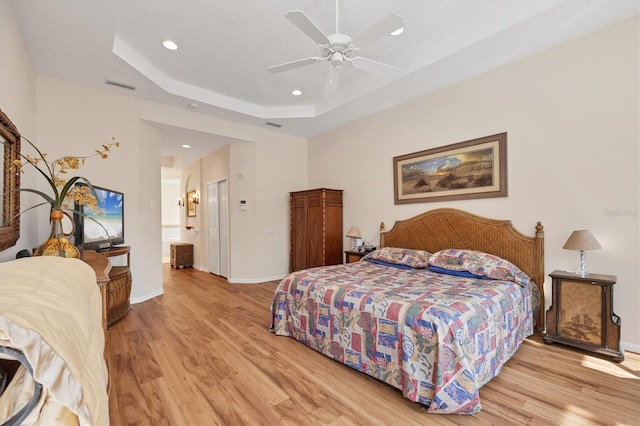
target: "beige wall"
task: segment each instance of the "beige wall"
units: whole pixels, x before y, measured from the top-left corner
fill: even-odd
[[[177,182],[163,180],[161,187],[162,206],[161,211],[163,228],[169,226],[171,227],[180,226],[180,219],[182,211],[182,208],[178,206],[178,201],[183,195],[179,185],[179,178]]]
[[[0,56],[0,108],[12,121],[24,137],[35,140],[36,106],[35,91],[36,93],[35,72],[19,28],[15,20],[15,13],[12,2],[6,1],[0,1],[0,40],[2,44],[2,52]],[[21,218],[21,237],[15,246],[4,251],[0,252],[0,261],[14,259],[17,252],[23,249],[31,249],[36,240],[36,231],[29,226],[34,213],[25,213]],[[24,193],[21,197],[22,207],[29,207],[37,202],[36,196]],[[34,185],[35,175],[25,176],[21,178],[23,185]]]
[[[195,226],[195,231],[186,231],[183,225],[181,232],[181,241],[186,242],[194,243],[194,267],[208,272],[207,219],[208,212],[207,199],[207,184],[211,182],[219,180],[228,176],[229,170],[229,146],[227,145],[198,161],[191,164],[182,171],[181,181],[184,187],[182,188],[184,195],[189,190],[196,189],[200,197],[200,204],[197,206],[196,217],[186,218],[186,208],[181,209],[181,215],[186,224]]]
[[[255,203],[257,183],[259,182],[266,198],[278,202],[290,187],[306,182],[306,140],[258,128],[234,123],[128,96],[78,85],[40,74],[37,79],[38,138],[51,155],[78,154],[89,152],[97,145],[109,140],[113,134],[122,144],[107,160],[92,159],[81,171],[93,184],[125,191],[125,243],[132,246],[131,260],[133,277],[131,302],[139,302],[162,293],[161,260],[161,161],[158,140],[162,139],[162,129],[149,123],[159,123],[229,137],[238,140],[242,137],[248,143],[233,143],[230,149],[230,175],[231,205],[235,207],[237,197],[245,197],[253,207],[245,216],[232,207],[230,216],[231,224],[240,223],[237,233],[232,234],[231,281],[237,277],[238,282],[259,282],[274,275],[269,262],[258,263],[248,253],[260,252],[265,246],[262,234],[256,234],[256,219],[270,224],[286,222],[288,215],[288,204],[261,206]],[[205,245],[206,239],[205,218],[202,202],[197,208],[197,216],[188,218],[184,212],[183,225],[194,225],[196,232],[182,232],[182,241],[194,243],[194,255],[197,263],[202,267],[206,261]],[[181,189],[184,193],[195,188],[202,198],[205,182],[202,159],[185,168]],[[277,237],[280,245],[268,248],[268,253],[286,264],[288,248],[285,235]],[[270,166],[263,166],[264,175],[258,175],[259,165],[264,163],[282,167],[276,179]],[[38,219],[40,238],[47,234],[45,217]],[[283,157],[295,164],[288,169],[282,169],[284,162]],[[258,159],[256,146],[269,146],[261,149],[262,156]],[[280,277],[287,271],[285,266],[277,271]],[[285,227],[280,225],[279,232],[286,232]],[[237,178],[240,172],[247,178]],[[247,191],[237,191],[245,185]]]
[[[159,146],[153,142],[158,138],[159,130],[138,119],[145,104],[135,98],[70,83],[43,75],[37,75],[37,135],[40,147],[46,150],[53,159],[63,155],[87,155],[102,144],[110,141],[113,135],[122,145],[113,151],[108,159],[91,158],[78,172],[94,184],[124,192],[125,196],[125,243],[131,246],[131,263],[133,279],[131,299],[135,302],[161,293],[161,220],[160,159]],[[48,232],[46,214],[43,210],[38,221],[38,235],[42,237]]]
[[[200,241],[201,236],[206,232],[205,224],[202,220],[202,210],[205,203],[201,202],[196,208],[196,217],[187,217],[187,206],[180,208],[180,220],[181,224],[180,241],[184,243],[190,243],[194,244],[194,267],[201,268],[202,245]],[[180,190],[185,199],[185,204],[187,201],[187,193],[194,190],[199,195],[201,200],[203,200],[203,194],[201,184],[201,163],[203,159],[186,166],[182,171],[180,186]],[[183,226],[193,226],[192,230],[187,231]]]
[[[391,226],[396,219],[404,219],[433,208],[454,207],[490,217],[510,219],[519,230],[531,235],[538,220],[545,226],[547,274],[555,269],[577,269],[578,253],[561,248],[573,229],[590,229],[603,246],[603,250],[588,252],[588,266],[592,272],[617,275],[618,281],[615,287],[615,312],[622,317],[622,340],[640,349],[639,206],[639,55],[638,19],[634,18],[551,49],[541,52],[440,91],[311,139],[309,143],[309,187],[325,186],[344,189],[344,227],[358,226],[366,239],[376,239],[378,224],[382,221]],[[394,206],[392,160],[396,156],[506,131],[508,135],[509,198],[414,204]],[[550,282],[546,282],[546,292],[549,304]]]
[[[257,261],[260,251],[258,246],[260,235],[256,230],[256,222],[259,215],[266,214],[255,202],[257,187],[257,181],[262,178],[257,172],[257,144],[251,143],[235,143],[230,146],[230,166],[228,188],[229,193],[230,253],[230,273],[229,282],[263,282],[268,275],[267,271],[258,268]],[[239,200],[246,200],[248,209],[244,211],[239,210]],[[278,252],[283,252],[287,247],[278,247],[273,250],[272,255],[276,257]],[[275,186],[269,191],[273,194],[279,193],[283,188]],[[286,206],[282,206],[279,210],[283,210]]]
[[[51,156],[90,154],[94,149],[114,136],[121,142],[121,147],[115,150],[107,161],[92,157],[79,172],[95,184],[125,192],[125,242],[133,248],[131,256],[133,279],[131,302],[139,302],[162,293],[161,260],[161,187],[159,142],[162,138],[161,130],[148,123],[161,123],[250,142],[237,146],[269,145],[269,151],[259,160],[282,166],[282,157],[296,164],[271,183],[272,171],[261,177],[257,173],[255,154],[245,158],[246,152],[239,148],[230,149],[230,164],[249,178],[249,192],[237,194],[247,198],[253,207],[250,216],[254,217],[243,231],[233,237],[238,252],[232,257],[231,271],[243,281],[258,282],[275,274],[264,262],[256,263],[254,258],[245,256],[244,250],[256,252],[264,248],[263,236],[255,233],[255,217],[272,224],[288,220],[287,204],[266,208],[264,215],[255,201],[256,182],[260,181],[266,198],[278,201],[291,186],[306,183],[306,140],[279,134],[269,130],[238,124],[116,93],[75,84],[47,76],[32,74],[33,81],[25,81],[25,93],[34,93],[33,101],[25,103],[23,99],[3,98],[4,105],[20,104],[14,110],[28,117],[33,141]],[[45,209],[36,214],[23,216],[23,227],[31,231],[30,237],[21,239],[19,246],[0,253],[3,259],[12,259],[19,248],[33,247],[49,234]],[[183,218],[185,224],[193,224],[199,232],[187,234],[186,239],[192,238],[196,244],[196,259],[205,259],[200,242],[204,227],[199,222],[203,217],[201,204],[196,218]],[[202,196],[203,182],[200,161],[188,168],[192,176],[184,190],[196,188]],[[270,248],[269,252],[285,264],[288,251],[285,236],[279,236],[279,246]],[[242,188],[241,179],[235,175],[230,177],[230,187]],[[33,173],[26,173],[25,182],[34,179],[31,187],[41,185]],[[238,212],[232,210],[231,221],[244,222]],[[286,267],[277,272],[280,276],[286,272]],[[292,183],[282,187],[282,180]],[[15,123],[24,130],[20,120]],[[279,232],[284,232],[285,226],[280,226]],[[301,144],[303,148],[290,149]]]
[[[256,268],[265,272],[265,277],[269,279],[276,279],[288,272],[289,264],[289,192],[309,188],[307,181],[307,144],[291,140],[282,142],[277,150],[266,144],[257,145],[256,160],[256,175],[261,178],[257,179],[255,204],[260,213],[256,218]]]
[[[289,205],[288,192],[306,188],[307,163],[307,149],[305,141],[297,138],[281,137],[268,141],[237,141],[201,160],[190,165],[183,174],[183,179],[196,170],[201,170],[202,180],[199,191],[206,193],[206,183],[227,177],[229,186],[230,252],[230,283],[256,283],[280,278],[288,272],[289,240]],[[196,218],[197,227],[203,231],[189,236],[184,240],[194,243],[197,267],[207,271],[206,207],[202,205],[202,214]],[[245,200],[248,207],[246,211],[239,210],[240,200]]]
[[[211,182],[218,181],[229,176],[230,164],[230,145],[226,145],[203,159],[202,162],[203,172],[202,172],[204,184]]]

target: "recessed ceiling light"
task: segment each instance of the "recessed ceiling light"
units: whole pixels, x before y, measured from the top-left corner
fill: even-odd
[[[193,103],[189,103],[188,106],[195,109],[196,108],[200,107],[199,106],[197,103],[191,102]]]
[[[191,148],[191,145],[185,144],[180,145],[184,148]]]
[[[299,96],[302,95],[302,91],[298,89],[295,89],[290,93],[295,96]]]
[[[391,36],[397,36],[403,33],[405,29],[404,27],[401,27],[396,30],[390,33]]]
[[[164,47],[170,50],[177,50],[178,48],[178,47],[176,43],[170,40],[166,40],[162,43]]]

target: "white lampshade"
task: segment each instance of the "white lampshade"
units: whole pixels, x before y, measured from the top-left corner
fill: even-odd
[[[358,228],[356,227],[351,227],[348,231],[346,235],[347,237],[354,238],[361,238],[361,234]]]
[[[346,235],[348,237],[352,239],[352,250],[356,250],[358,246],[358,240],[361,239],[361,234],[358,228],[356,227],[351,227],[348,231]]]

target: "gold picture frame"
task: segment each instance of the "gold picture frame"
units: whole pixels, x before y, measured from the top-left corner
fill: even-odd
[[[197,199],[196,190],[191,191],[187,192],[187,217],[195,217],[196,215],[196,206],[198,202]]]
[[[402,204],[459,200],[468,199],[502,197],[508,197],[507,178],[507,132],[497,134],[395,157],[393,158],[394,176],[394,204]]]
[[[0,143],[0,252],[15,245],[20,237],[20,173],[16,173],[13,169],[14,162],[21,159],[20,151],[21,141],[21,137],[15,125],[4,112],[0,110]]]

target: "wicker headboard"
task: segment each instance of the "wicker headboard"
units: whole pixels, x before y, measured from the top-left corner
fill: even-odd
[[[539,221],[535,227],[535,236],[529,237],[516,230],[509,220],[501,220],[486,218],[456,209],[444,208],[426,212],[409,219],[397,221],[391,230],[384,232],[384,224],[381,224],[380,247],[399,247],[424,250],[432,253],[447,248],[478,250],[496,255],[513,263],[533,279],[540,290],[541,305],[537,323],[537,328],[543,328],[544,322],[544,234],[542,225]]]

